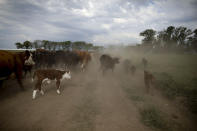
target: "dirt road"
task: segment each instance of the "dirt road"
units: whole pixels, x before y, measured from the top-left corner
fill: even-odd
[[[45,96],[40,95],[34,100],[32,100],[32,92],[34,83],[30,83],[30,78],[26,79],[24,83],[27,89],[25,92],[21,92],[15,80],[9,80],[4,83],[4,88],[0,90],[0,130],[5,131],[13,131],[17,130],[24,131],[97,131],[146,131],[153,130],[143,124],[140,119],[139,108],[140,103],[130,100],[123,87],[132,88],[140,93],[135,94],[143,97],[144,94],[144,99],[153,99],[152,96],[146,96],[143,87],[143,82],[140,82],[142,74],[139,74],[140,79],[132,80],[129,78],[125,79],[120,76],[121,71],[113,73],[109,72],[104,76],[95,69],[90,69],[88,73],[72,74],[72,80],[66,80],[61,83],[61,95],[56,94],[55,83],[48,85],[44,85]],[[159,95],[154,97],[160,97]]]

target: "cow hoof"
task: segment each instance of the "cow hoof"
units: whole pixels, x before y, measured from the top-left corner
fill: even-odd
[[[57,89],[57,94],[61,95],[60,94],[60,91],[58,90]]]

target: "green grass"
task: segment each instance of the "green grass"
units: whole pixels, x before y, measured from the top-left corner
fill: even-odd
[[[140,114],[142,123],[146,124],[145,125],[154,129],[164,130],[167,131],[165,130],[170,130],[168,126],[166,121],[165,121],[161,115],[161,112],[154,107],[150,106],[149,106],[145,108],[140,110]]]
[[[134,89],[130,88],[123,87],[124,90],[127,94],[127,96],[130,100],[140,102],[140,101],[144,101],[144,98],[143,97],[138,95]]]
[[[176,98],[177,96],[181,96],[186,98],[186,102],[185,103],[189,110],[197,116],[197,78],[194,78],[189,81],[190,82],[179,83],[174,80],[172,76],[166,73],[154,73],[155,77],[157,78],[155,84],[157,86],[154,86],[162,91],[162,92],[167,98],[172,99]]]
[[[155,78],[156,76],[155,87],[159,89],[160,89],[165,96],[170,99],[172,99],[176,98],[176,96],[180,95],[180,92],[184,85],[180,84],[177,83],[172,77],[172,76],[166,73],[162,72],[163,73],[154,73]]]
[[[153,72],[157,80],[156,83],[156,88],[158,88],[162,93],[164,95],[168,98],[172,100],[177,98],[175,97],[179,96],[184,97],[186,100],[186,107],[193,113],[197,115],[197,58],[197,54],[186,54],[166,53],[153,53],[143,52],[132,50],[128,50],[128,52],[126,52],[128,58],[132,60],[133,64],[137,66],[137,70],[143,70],[143,67],[141,61],[143,56],[144,57],[148,60],[148,66],[146,70]]]

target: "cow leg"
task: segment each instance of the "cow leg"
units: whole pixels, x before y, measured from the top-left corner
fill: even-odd
[[[104,77],[105,71],[105,69],[102,69],[102,73]]]
[[[38,80],[33,91],[32,99],[35,99],[36,98],[36,94],[38,90],[41,92],[41,87],[42,81],[40,80]]]
[[[38,88],[42,96],[43,94],[44,96],[44,91],[42,89],[42,82],[39,86],[39,88]]]
[[[0,87],[3,87],[3,80],[0,80]]]
[[[22,72],[15,72],[16,77],[22,91],[24,91],[25,90],[22,82]]]
[[[60,80],[57,80],[56,83],[57,90],[57,94],[60,94]]]
[[[25,71],[24,77],[26,77],[27,71],[25,68],[24,73]]]
[[[112,74],[114,72],[114,68],[112,68]]]
[[[148,80],[146,83],[146,88],[148,94],[149,92],[150,86],[150,82]]]

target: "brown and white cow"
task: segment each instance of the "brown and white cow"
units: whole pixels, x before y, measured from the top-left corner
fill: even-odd
[[[32,58],[32,54],[28,51],[27,50],[24,52],[12,52],[1,50],[0,51],[0,77],[2,78],[6,78],[12,74],[13,73],[15,73],[17,79],[20,86],[23,91],[24,89],[24,87],[21,78],[22,80],[22,75],[23,69],[25,65],[34,65],[35,63]]]
[[[71,76],[70,71],[64,71],[53,69],[40,69],[35,71],[33,76],[32,81],[33,82],[35,77],[37,77],[37,81],[35,87],[33,91],[33,94],[32,99],[35,99],[36,98],[36,94],[38,90],[39,90],[42,95],[44,95],[44,93],[42,89],[41,90],[42,86],[42,82],[43,84],[46,80],[48,84],[49,82],[50,84],[50,80],[55,80],[56,82],[57,93],[60,94],[60,82],[64,79],[71,79]]]

